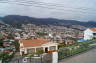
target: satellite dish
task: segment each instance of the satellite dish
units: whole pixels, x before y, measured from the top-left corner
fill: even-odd
[[[27,58],[24,58],[23,61],[25,63],[27,62]]]

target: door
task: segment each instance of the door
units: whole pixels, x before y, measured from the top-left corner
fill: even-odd
[[[45,53],[48,53],[48,47],[45,48]]]
[[[22,51],[22,55],[24,55],[24,51]]]

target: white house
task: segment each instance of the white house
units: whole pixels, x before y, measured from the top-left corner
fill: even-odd
[[[26,40],[21,40],[19,41],[20,45],[20,53],[21,55],[28,54],[32,54],[38,52],[36,51],[42,50],[46,53],[52,53],[52,63],[58,63],[58,43],[55,43],[51,41],[50,40],[37,38],[38,39]]]
[[[96,37],[96,28],[89,28],[85,30],[84,33],[84,40],[90,40]]]
[[[57,51],[58,49],[58,44],[56,43],[54,43],[48,40],[44,39],[41,39],[37,38],[39,39],[26,40],[20,40],[19,44],[20,42],[20,53],[21,55],[25,54],[29,54],[36,53],[36,51],[41,50],[43,50],[45,52]]]

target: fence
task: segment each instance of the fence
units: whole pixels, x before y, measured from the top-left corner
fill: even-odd
[[[13,58],[11,61],[7,62],[2,62],[5,63],[52,63],[52,54],[50,53],[51,54],[47,53],[49,54],[42,55],[38,57],[34,57],[28,58],[29,57],[25,58],[23,57],[21,58]]]
[[[60,49],[58,53],[58,59],[61,60],[70,56],[71,56],[85,52],[94,48],[96,48],[96,44],[92,45],[91,46],[91,42],[90,44],[86,44],[78,45],[81,47],[77,48],[69,48],[71,49],[66,48],[68,49],[64,48]],[[75,45],[74,47],[76,47]]]

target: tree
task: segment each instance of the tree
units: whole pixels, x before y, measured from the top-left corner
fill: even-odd
[[[10,33],[7,38],[10,39],[14,39],[13,35]]]
[[[18,40],[14,41],[16,42],[13,42],[15,46],[17,51],[19,51],[19,49],[20,45]]]
[[[4,40],[0,39],[0,46],[3,46],[3,41]]]

